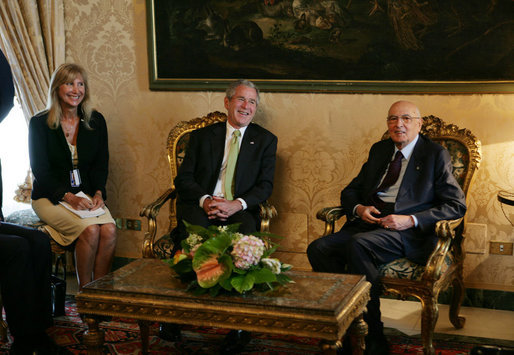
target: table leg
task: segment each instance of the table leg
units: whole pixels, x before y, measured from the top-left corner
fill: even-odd
[[[149,346],[149,322],[147,321],[141,320],[137,320],[140,330],[140,334],[142,345],[142,354],[148,354]]]
[[[83,338],[83,342],[87,347],[87,353],[93,355],[99,355],[103,354],[103,346],[105,338],[104,330],[99,329],[99,325],[97,319],[93,316],[85,316],[84,319],[87,324],[88,328],[84,333]]]
[[[334,343],[329,343],[328,341],[322,340],[320,344],[320,347],[323,352],[323,354],[329,355],[336,355],[338,350],[342,349],[342,345],[341,341],[337,341]]]
[[[352,323],[349,330],[350,342],[351,340],[352,354],[355,355],[363,355],[365,348],[365,337],[368,332],[368,327],[366,322],[364,321],[363,314],[360,314]]]

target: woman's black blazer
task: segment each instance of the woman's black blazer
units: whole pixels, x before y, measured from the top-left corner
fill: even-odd
[[[96,191],[100,190],[105,201],[106,197],[105,186],[108,174],[108,162],[109,158],[107,129],[104,117],[98,111],[93,111],[90,123],[91,129],[86,128],[81,118],[79,125],[76,144],[78,157],[78,167],[82,183],[80,187],[71,187],[70,173],[73,169],[71,153],[62,129],[50,129],[46,122],[48,116],[46,112],[40,113],[32,118],[29,125],[29,151],[31,168],[34,176],[32,195],[32,199],[47,198],[55,204],[61,200],[66,192],[76,193],[81,191],[92,196]]]

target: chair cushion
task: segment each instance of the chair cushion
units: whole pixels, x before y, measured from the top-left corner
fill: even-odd
[[[452,161],[453,170],[453,174],[460,186],[463,186],[464,181],[467,173],[469,169],[469,163],[470,157],[467,148],[461,143],[455,140],[449,139],[438,141],[443,146],[449,151]]]
[[[393,261],[389,263],[380,265],[379,270],[380,275],[382,276],[401,279],[420,280],[425,268],[424,266],[415,263],[405,258],[401,258]]]
[[[35,213],[32,209],[27,209],[16,211],[8,215],[5,219],[5,221],[11,223],[29,227],[36,228],[40,227],[44,224]]]
[[[402,279],[408,279],[416,281],[420,281],[422,275],[425,270],[425,266],[420,265],[413,262],[405,258],[401,258],[386,264],[379,265],[378,271],[381,276],[386,277]],[[444,260],[441,270],[442,275],[449,268],[452,262],[451,258],[448,254]]]

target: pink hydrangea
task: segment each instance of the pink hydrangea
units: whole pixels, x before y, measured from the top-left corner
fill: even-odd
[[[235,266],[240,269],[246,270],[252,266],[258,264],[265,250],[265,246],[263,241],[261,239],[254,236],[249,236],[245,235],[239,239],[234,243],[233,250],[231,254],[233,257]]]

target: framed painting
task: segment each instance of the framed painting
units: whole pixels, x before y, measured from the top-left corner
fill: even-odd
[[[150,86],[151,90],[222,90],[234,79],[245,78],[253,81],[264,91],[306,92],[436,93],[514,93],[514,0],[467,0],[457,1],[435,0],[210,0],[147,0],[147,14]]]

